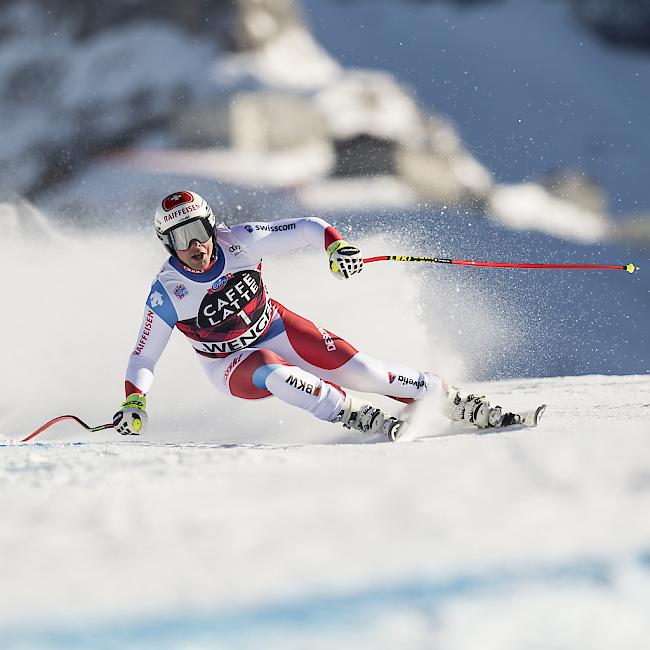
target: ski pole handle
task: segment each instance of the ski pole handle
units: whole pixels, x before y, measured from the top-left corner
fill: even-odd
[[[91,432],[95,432],[115,427],[112,422],[94,427],[88,425],[75,415],[61,415],[47,422],[19,442],[26,442],[32,439],[54,424],[66,419],[71,419],[75,421],[87,430]]]
[[[459,260],[455,259],[417,256],[406,256],[386,255],[366,258],[363,259],[364,264],[379,261],[420,262],[446,264],[465,266],[499,268],[544,269],[575,269],[624,270],[631,274],[635,272],[639,267],[632,263],[620,265],[577,264],[569,263],[560,264],[532,263],[494,262],[484,262],[468,260]]]

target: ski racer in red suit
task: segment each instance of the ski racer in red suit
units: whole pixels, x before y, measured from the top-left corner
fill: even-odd
[[[308,246],[323,247],[333,274],[344,281],[363,270],[361,251],[346,242],[336,229],[318,217],[279,220],[268,223],[253,222],[234,225],[217,224],[207,201],[192,191],[179,191],[164,198],[155,213],[156,233],[170,255],[155,278],[148,295],[137,340],[128,362],[125,381],[127,398],[113,418],[117,431],[124,435],[142,434],[147,424],[145,395],[152,385],[155,367],[175,327],[188,338],[213,385],[224,394],[249,401],[273,396],[289,404],[306,410],[321,420],[341,423],[346,427],[396,439],[404,427],[404,422],[369,403],[347,394],[345,389],[385,395],[407,404],[432,393],[446,398],[451,419],[466,420],[480,427],[498,426],[504,417],[499,407],[491,408],[486,400],[473,396],[463,397],[433,374],[404,366],[389,365],[360,351],[334,333],[293,312],[269,296],[262,277],[262,257]]]

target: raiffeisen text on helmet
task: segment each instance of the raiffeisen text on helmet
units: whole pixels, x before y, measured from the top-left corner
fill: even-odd
[[[192,204],[188,206],[181,208],[170,213],[164,215],[164,221],[167,222],[172,220],[183,215],[188,214],[197,210],[201,209],[202,206],[196,204]]]

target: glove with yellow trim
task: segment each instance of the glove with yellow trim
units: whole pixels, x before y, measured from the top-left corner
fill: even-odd
[[[133,393],[127,397],[113,417],[113,425],[117,432],[123,435],[139,435],[145,432],[148,421],[148,417],[146,411],[146,396],[137,393]]]
[[[329,258],[329,263],[330,269],[334,276],[340,279],[347,279],[351,276],[361,272],[363,268],[363,260],[359,249],[351,245],[344,240],[337,240],[328,246],[327,251]]]

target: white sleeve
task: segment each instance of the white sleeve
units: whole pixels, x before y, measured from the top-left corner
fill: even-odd
[[[315,217],[303,217],[305,218],[286,219],[269,222],[250,222],[231,226],[231,230],[244,244],[248,248],[261,256],[268,254],[285,252],[305,247],[321,247],[325,250],[331,242],[342,238],[336,229],[321,218]]]
[[[132,385],[143,393],[147,393],[153,383],[154,371],[155,366],[166,346],[174,329],[151,309],[146,305],[136,345],[129,359],[125,379],[128,394],[128,383]]]

